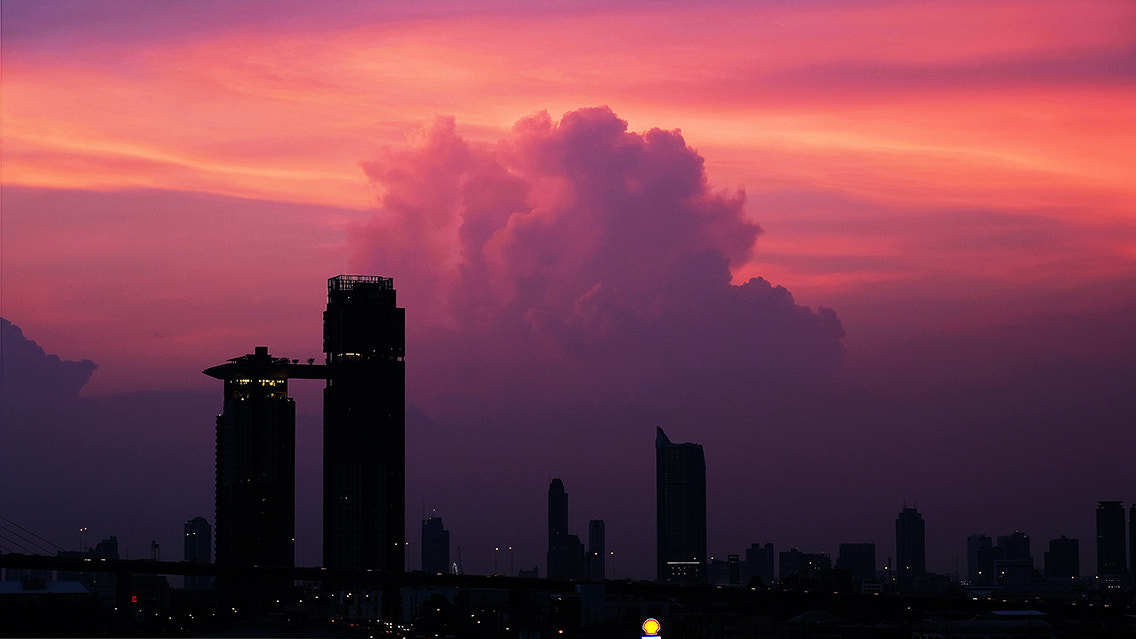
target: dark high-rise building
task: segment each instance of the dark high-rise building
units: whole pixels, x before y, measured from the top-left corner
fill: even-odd
[[[603,520],[591,520],[589,523],[587,569],[586,577],[590,580],[606,580],[605,563],[605,525]]]
[[[548,491],[548,547],[546,559],[547,578],[552,579],[567,579],[569,574],[568,497],[562,479],[554,478],[550,483]]]
[[[662,430],[658,427],[656,438],[657,546],[657,581],[668,583],[707,583],[706,482],[706,470],[703,446],[691,443],[673,444]]]
[[[896,553],[897,567],[896,574],[901,580],[905,580],[926,574],[925,535],[925,523],[917,509],[904,507],[896,520]]]
[[[1044,571],[1046,579],[1076,579],[1080,578],[1079,569],[1079,540],[1063,537],[1049,541],[1049,550],[1044,553]]]
[[[224,410],[216,419],[215,550],[217,564],[271,566],[292,566],[295,524],[295,401],[287,395],[287,359],[270,357],[267,347],[256,347],[255,353],[232,359],[226,364],[207,369],[206,374],[224,381]]]
[[[328,280],[328,302],[324,317],[324,345],[327,383],[324,394],[324,565],[334,569],[368,569],[402,571],[405,548],[405,370],[404,365],[405,311],[397,306],[392,278],[341,275]]]
[[[1125,572],[1127,565],[1125,547],[1125,516],[1122,504],[1118,501],[1100,501],[1096,510],[1096,528],[1098,575],[1117,575]]]
[[[450,573],[450,536],[449,531],[445,529],[441,518],[431,517],[422,520],[421,531],[421,561],[422,571],[426,573]]]
[[[995,559],[1003,561],[1029,561],[1031,566],[1033,563],[1029,535],[1021,531],[1017,531],[1008,535],[999,536],[997,547],[995,553]]]
[[[211,563],[212,559],[211,549],[212,545],[212,528],[206,519],[200,516],[187,521],[184,526],[184,561],[192,563]],[[207,576],[189,575],[184,577],[184,589],[189,590],[205,590],[211,588],[211,578]]]
[[[967,541],[967,554],[968,580],[971,586],[993,586],[997,580],[994,571],[994,562],[995,558],[992,540],[987,534],[972,534]]]
[[[845,543],[839,545],[839,552],[836,564],[837,570],[848,570],[853,580],[861,581],[875,579],[876,548],[874,543]]]
[[[206,370],[205,374],[224,381],[224,411],[216,420],[216,469],[214,530],[216,563],[268,567],[289,567],[294,565],[295,507],[295,401],[287,395],[287,380],[291,377],[322,378],[322,366],[298,366],[287,359],[270,357],[267,347],[256,347],[255,352]],[[226,574],[218,577],[215,583],[218,596],[224,606],[236,608],[240,614],[262,614],[269,602],[285,594],[293,582],[285,577],[275,577]]]

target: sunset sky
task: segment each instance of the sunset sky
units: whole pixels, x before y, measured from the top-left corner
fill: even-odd
[[[585,536],[588,518],[605,518],[618,576],[654,577],[654,432],[706,446],[711,554],[724,557],[757,542],[834,554],[843,542],[876,542],[879,568],[894,554],[894,519],[903,506],[916,504],[927,522],[928,569],[965,572],[965,536],[1026,531],[1038,566],[1051,538],[1080,538],[1082,574],[1095,574],[1094,508],[1098,499],[1136,500],[1136,49],[1136,3],[1043,1],[490,2],[136,2],[4,0],[0,13],[0,312],[4,320],[0,514],[71,550],[86,525],[90,543],[113,533],[136,558],[158,539],[165,559],[181,559],[181,524],[199,514],[212,521],[213,417],[221,408],[221,385],[200,371],[265,344],[278,356],[319,359],[327,278],[343,273],[392,276],[407,317],[407,523],[414,568],[420,514],[436,508],[463,554],[467,572],[490,572],[494,546],[514,546],[516,567],[544,566],[547,482],[560,476],[569,494],[571,532]],[[298,534],[307,565],[319,564],[320,386],[293,381],[299,414]]]

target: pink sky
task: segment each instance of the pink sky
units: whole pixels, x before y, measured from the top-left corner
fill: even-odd
[[[563,115],[606,105],[597,127],[624,120],[631,144],[656,127],[689,146],[689,154],[659,146],[651,163],[616,168],[700,179],[682,158],[699,157],[707,185],[691,184],[673,219],[711,207],[702,242],[725,254],[735,289],[756,276],[789,290],[798,305],[833,308],[843,328],[844,359],[834,373],[843,388],[881,394],[892,425],[864,435],[862,455],[899,455],[945,436],[933,465],[901,495],[878,470],[835,464],[858,483],[866,507],[846,527],[888,549],[891,522],[905,498],[931,510],[954,495],[938,474],[962,471],[1015,488],[994,494],[974,526],[996,535],[1033,525],[1038,563],[1044,541],[1061,534],[1081,537],[1083,554],[1091,545],[1088,513],[1097,499],[1134,499],[1132,470],[1108,469],[1062,493],[1071,514],[1055,522],[1030,511],[993,515],[1061,450],[1080,452],[1120,434],[1119,450],[1136,454],[1136,445],[1118,413],[1097,416],[1099,432],[1072,416],[1036,431],[1025,423],[1002,432],[1017,452],[974,452],[920,422],[917,397],[975,385],[1017,398],[998,408],[976,401],[966,435],[999,427],[982,421],[1048,388],[1092,389],[1131,404],[1136,333],[1125,321],[1136,306],[1136,6],[1129,2],[712,2],[686,7],[665,3],[499,3],[482,8],[387,9],[373,2],[341,3],[334,12],[305,3],[4,2],[2,12],[0,313],[51,354],[99,364],[81,394],[95,400],[140,391],[217,390],[200,370],[263,344],[291,357],[317,357],[325,279],[343,272],[393,275],[409,317],[408,400],[433,419],[442,440],[470,417],[459,410],[470,394],[503,395],[471,410],[501,424],[508,376],[468,386],[467,369],[447,371],[436,343],[470,343],[466,365],[510,342],[495,330],[453,333],[475,314],[454,297],[461,284],[492,283],[492,321],[516,320],[508,305],[526,300],[513,289],[547,250],[578,261],[532,308],[600,324],[648,308],[610,291],[650,291],[683,261],[671,253],[629,249],[623,260],[603,252],[604,241],[637,242],[615,221],[587,222],[586,185],[576,173],[539,165],[540,153],[572,152]],[[844,538],[809,533],[808,515],[782,527],[756,517],[753,529],[711,532],[712,553],[740,552],[737,544],[769,540],[832,552]],[[799,453],[812,444],[836,460],[848,436],[807,432],[828,442],[726,429],[718,436],[675,426],[671,439],[710,444],[781,445]],[[523,500],[539,523],[547,478],[563,474],[572,499],[586,501],[591,479],[571,478],[569,457],[527,468],[537,487]],[[525,235],[521,211],[559,211],[560,235]],[[501,370],[532,372],[530,359],[558,352],[528,349],[540,341],[518,343]],[[932,553],[932,569],[949,570],[963,542],[945,534]],[[497,233],[486,241],[463,239],[458,230],[481,212]],[[823,477],[806,477],[792,494],[815,503],[830,497]],[[778,468],[722,480],[735,488],[784,480]],[[451,505],[453,525],[502,544],[461,508]],[[521,443],[485,461],[540,457],[546,449]],[[998,476],[978,468],[1006,457],[1027,459]],[[1025,388],[1022,373],[1049,367],[1055,379]],[[411,487],[408,504],[442,499],[443,479],[434,494]],[[464,472],[457,451],[439,454],[459,482]],[[518,481],[486,468],[486,489]],[[476,253],[484,279],[461,279]],[[1105,389],[1082,374],[1115,370]],[[653,427],[615,442],[653,441]],[[565,367],[599,361],[569,351]],[[570,324],[535,324],[563,338]],[[647,577],[649,557],[627,562]],[[658,246],[685,238],[671,227]],[[167,440],[182,443],[198,435],[186,430]],[[535,378],[532,393],[556,387]],[[211,517],[208,495],[194,503]],[[620,275],[584,273],[618,267]],[[1068,459],[1083,472],[1090,460]]]

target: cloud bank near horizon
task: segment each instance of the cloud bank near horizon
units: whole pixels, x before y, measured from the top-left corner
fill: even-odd
[[[629,404],[686,408],[688,404],[720,403],[775,388],[781,393],[829,385],[841,360],[843,329],[834,311],[797,306],[790,292],[757,276],[735,286],[730,271],[748,261],[761,228],[746,216],[744,192],[715,192],[707,179],[701,155],[687,145],[679,130],[634,132],[610,108],[596,107],[569,112],[555,123],[545,111],[520,120],[496,146],[468,141],[456,133],[454,119],[440,118],[422,129],[412,144],[361,164],[380,194],[381,211],[353,232],[354,266],[361,272],[392,275],[404,306],[414,309],[414,324],[433,323],[429,339],[419,340],[436,391],[500,400],[504,389],[527,386],[529,395],[578,395]]]

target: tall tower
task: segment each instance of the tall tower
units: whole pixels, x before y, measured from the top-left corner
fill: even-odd
[[[267,347],[260,346],[254,353],[231,359],[228,363],[207,369],[204,373],[224,381],[224,410],[216,419],[215,557],[218,564],[270,567],[290,567],[294,565],[295,505],[295,401],[287,395],[287,380],[294,366],[287,359],[270,357]],[[268,602],[282,596],[291,586],[291,579],[227,574],[216,578],[216,590],[222,605],[232,607],[242,614],[262,614]]]
[[[568,496],[561,479],[555,477],[550,483],[548,494],[548,530],[547,575],[549,579],[567,579],[569,574],[568,503]]]
[[[926,573],[925,537],[925,527],[923,518],[916,508],[910,508],[904,507],[896,520],[896,544],[897,574],[901,580],[906,581]]]
[[[217,563],[266,566],[292,566],[295,523],[295,401],[287,395],[287,360],[269,356],[267,347],[256,347],[255,353],[232,359],[226,364],[207,369],[204,373],[224,381],[224,410],[216,419],[215,550]]]
[[[1100,501],[1096,510],[1096,527],[1098,575],[1118,575],[1126,571],[1125,532],[1125,514],[1121,501]]]
[[[324,566],[335,569],[403,570],[405,545],[405,370],[404,366],[405,310],[396,306],[396,294],[392,278],[341,275],[328,280],[328,302],[324,317],[324,350],[326,355],[327,379],[324,396]]]
[[[694,443],[673,444],[659,427],[655,440],[656,456],[657,530],[657,581],[668,583],[707,583],[706,528],[706,470],[703,447]]]

